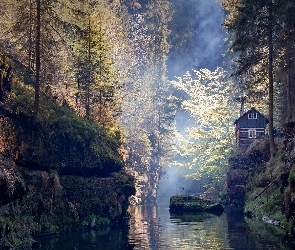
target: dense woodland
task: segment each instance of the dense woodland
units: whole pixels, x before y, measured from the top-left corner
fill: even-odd
[[[1,78],[3,103],[20,102],[22,94],[17,87],[21,83],[34,94],[27,104],[35,121],[48,119],[50,111],[42,109],[42,98],[63,107],[87,121],[94,122],[111,137],[120,139],[116,146],[125,162],[127,171],[136,179],[136,193],[131,200],[132,203],[155,201],[157,194],[157,187],[163,166],[168,163],[192,170],[188,177],[205,180],[206,184],[219,183],[226,177],[230,157],[236,152],[233,124],[238,115],[241,95],[245,96],[247,108],[255,107],[267,116],[269,120],[267,144],[270,158],[276,157],[278,150],[272,131],[274,127],[286,127],[294,121],[295,109],[295,4],[293,0],[218,0],[224,9],[225,20],[223,26],[227,32],[222,60],[216,69],[196,68],[186,68],[187,73],[181,71],[176,62],[168,75],[167,66],[173,64],[168,60],[175,57],[180,64],[190,60],[188,56],[190,47],[199,41],[194,39],[191,23],[186,18],[194,18],[194,12],[202,0],[190,1],[186,5],[170,0],[70,0],[2,0],[0,14]],[[187,126],[185,135],[179,133],[176,128],[175,112],[185,112],[195,126]],[[14,76],[11,82],[11,91],[3,88],[3,79],[9,77],[12,68]],[[171,74],[175,74],[176,78],[171,79]],[[186,6],[191,6],[189,14]]]

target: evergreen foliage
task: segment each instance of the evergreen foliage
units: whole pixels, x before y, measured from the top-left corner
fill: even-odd
[[[39,115],[37,121],[32,115],[33,92],[31,87],[16,82],[10,99],[6,100],[6,106],[10,107],[6,115],[14,121],[16,131],[11,131],[11,133],[16,134],[16,140],[11,141],[11,145],[19,152],[17,156],[13,156],[13,152],[8,153],[17,161],[25,165],[31,164],[37,168],[49,170],[55,169],[63,173],[72,173],[89,176],[89,175],[106,176],[113,172],[119,171],[123,166],[123,161],[118,152],[120,145],[120,136],[109,132],[108,129],[102,127],[92,120],[88,120],[82,117],[77,116],[74,112],[66,107],[62,107],[51,101],[43,95],[40,96],[40,107],[42,111]]]

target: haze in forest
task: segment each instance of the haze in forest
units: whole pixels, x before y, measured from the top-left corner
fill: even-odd
[[[226,30],[222,27],[225,17],[224,8],[214,0],[190,0],[188,1],[174,1],[175,10],[174,17],[177,21],[173,22],[171,37],[172,44],[178,41],[174,36],[187,37],[184,41],[172,47],[168,55],[167,68],[169,78],[174,79],[183,75],[188,71],[197,70],[201,68],[207,68],[214,71],[217,67],[222,67],[226,46],[225,42],[227,35]],[[185,178],[184,175],[193,172],[187,169],[182,169],[172,166],[165,166],[163,169],[163,174],[160,180],[158,194],[159,198],[164,197],[169,197],[176,194],[194,194],[204,192],[203,185],[204,183],[190,179]],[[193,121],[190,120],[189,114],[179,109],[176,114],[175,118],[177,126],[177,130],[182,134],[186,134],[184,128],[193,126]]]

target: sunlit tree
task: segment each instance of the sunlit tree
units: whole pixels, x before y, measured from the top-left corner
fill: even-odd
[[[85,108],[85,116],[89,118],[94,109],[94,106],[99,106],[99,111],[98,116],[100,121],[102,118],[102,114],[105,104],[105,98],[112,98],[115,85],[115,72],[114,72],[112,59],[108,53],[110,49],[107,42],[104,38],[105,34],[105,30],[103,29],[103,25],[100,20],[99,14],[90,12],[93,6],[89,6],[89,12],[85,12],[85,26],[80,31],[81,37],[80,37],[76,47],[76,65],[72,66],[77,68],[76,74],[78,85],[78,95]]]
[[[226,174],[228,164],[228,160],[235,147],[235,142],[233,124],[237,116],[239,108],[238,104],[235,99],[236,94],[235,85],[226,72],[222,68],[218,68],[212,72],[207,69],[202,69],[195,71],[193,77],[188,73],[183,77],[176,78],[178,80],[171,83],[179,90],[184,92],[187,99],[181,101],[183,110],[189,113],[190,118],[194,123],[193,127],[185,127],[186,135],[178,134],[178,146],[179,152],[183,160],[173,163],[181,167],[187,167],[194,170],[189,176],[196,179],[200,179],[206,177],[212,180],[221,180]]]
[[[32,84],[35,88],[35,97],[34,106],[35,114],[38,115],[40,90],[45,90],[47,85],[51,83],[58,68],[60,68],[62,60],[59,60],[59,53],[63,50],[64,42],[63,23],[57,14],[56,9],[56,5],[58,1],[50,0],[46,1],[40,0],[22,0],[18,1],[12,0],[4,0],[3,4],[6,6],[5,11],[5,16],[0,17],[8,19],[3,28],[3,32],[0,40],[6,50],[12,57],[20,62],[27,70],[23,75],[26,83]]]

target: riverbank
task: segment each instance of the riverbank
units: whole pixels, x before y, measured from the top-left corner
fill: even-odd
[[[125,215],[129,204],[128,197],[135,193],[134,180],[124,169],[124,160],[117,150],[120,146],[120,137],[101,127],[95,122],[79,117],[66,107],[62,107],[42,96],[40,103],[43,112],[36,118],[31,111],[33,92],[31,88],[20,83],[15,83],[13,90],[5,101],[0,104],[0,189],[1,193],[0,204],[0,248],[30,247],[33,243],[35,237],[74,231],[82,228],[87,229],[94,229],[103,224],[108,224],[118,221]]]
[[[268,224],[272,224],[281,227],[289,236],[293,237],[295,232],[295,184],[295,170],[294,165],[295,161],[294,148],[295,150],[294,137],[286,138],[276,138],[275,142],[277,151],[275,157],[270,158],[270,155],[267,140],[254,143],[248,148],[246,152],[237,152],[235,156],[231,158],[227,184],[227,196],[228,202],[244,208],[244,211],[247,216],[260,220]]]

